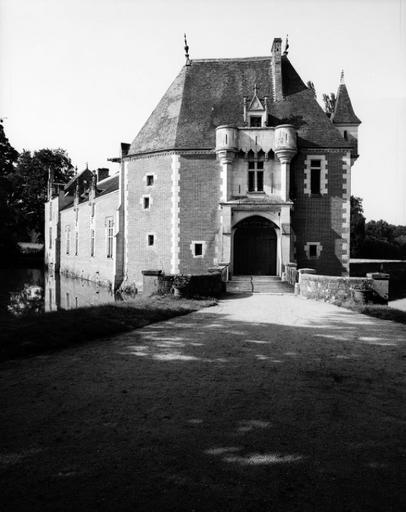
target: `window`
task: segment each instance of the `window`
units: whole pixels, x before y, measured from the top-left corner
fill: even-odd
[[[50,227],[49,230],[49,249],[52,249],[52,227]]]
[[[95,230],[93,229],[91,229],[90,238],[90,256],[93,257],[94,257],[95,251]]]
[[[66,239],[66,254],[69,255],[70,253],[70,226],[66,227],[65,235]]]
[[[199,240],[197,241],[193,240],[190,245],[191,253],[192,251],[192,256],[195,258],[203,258],[205,254],[206,250],[206,242],[204,241]]]
[[[77,231],[75,231],[75,256],[77,256],[79,251],[79,232]]]
[[[150,198],[148,196],[144,196],[143,199],[143,208],[145,209],[149,209],[150,207]]]
[[[154,235],[152,234],[148,234],[147,238],[148,242],[148,246],[153,246],[154,244]]]
[[[203,254],[203,244],[201,243],[195,243],[194,246],[194,255],[197,256],[202,256]]]
[[[112,258],[113,256],[113,226],[114,226],[112,218],[107,218],[106,221],[106,254],[107,258]]]
[[[317,259],[320,257],[323,246],[319,243],[321,242],[308,242],[307,244],[306,242],[304,249],[305,249],[306,257],[309,259]]]
[[[261,127],[262,123],[262,117],[260,116],[250,116],[250,127]]]
[[[312,258],[316,258],[317,256],[317,244],[309,244],[309,257]]]
[[[248,192],[264,192],[264,178],[263,171],[264,167],[264,163],[261,159],[260,161],[248,161],[248,168],[249,169],[248,176]]]
[[[154,183],[154,176],[152,175],[147,175],[146,178],[146,182],[147,186],[152,186]]]
[[[305,161],[304,174],[304,195],[316,197],[328,194],[328,162],[325,155],[308,155]]]
[[[319,160],[311,160],[310,163],[310,188],[311,194],[320,194],[321,192],[321,161]]]
[[[347,140],[348,140],[348,137],[347,130],[344,130],[343,135],[344,139]]]

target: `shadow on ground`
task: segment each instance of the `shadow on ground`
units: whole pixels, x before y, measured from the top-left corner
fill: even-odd
[[[399,326],[362,316],[343,310],[321,316],[317,321],[307,317],[286,326],[270,315],[270,322],[238,321],[225,314],[215,314],[208,310],[134,331],[101,344],[2,365],[3,411],[2,433],[3,454],[0,459],[7,510],[245,511],[399,511],[406,506],[406,490],[401,481],[406,469],[405,427],[406,423],[404,365],[406,358],[406,340]]]

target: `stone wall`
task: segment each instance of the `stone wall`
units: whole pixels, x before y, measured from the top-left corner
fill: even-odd
[[[301,274],[299,279],[300,295],[307,298],[333,303],[340,304],[353,300],[353,288],[359,286],[364,286],[372,291],[373,285],[373,280],[369,278],[344,277],[307,274]]]

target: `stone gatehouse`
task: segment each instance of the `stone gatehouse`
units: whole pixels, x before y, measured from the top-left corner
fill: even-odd
[[[156,269],[168,273],[202,273],[215,266],[229,265],[230,275],[283,275],[285,264],[295,261],[299,266],[315,268],[320,274],[347,275],[349,268],[351,167],[356,159],[359,120],[354,113],[342,74],[334,111],[328,114],[319,106],[312,88],[305,85],[282,50],[282,40],[275,38],[269,56],[247,58],[190,60],[187,54],[186,63],[131,144],[122,143],[119,157],[110,160],[118,169],[108,175],[103,169],[96,173],[86,168],[61,190],[57,190],[51,176],[45,215],[47,264],[60,271],[92,280],[100,280],[116,288],[123,282],[141,287],[143,269]]]

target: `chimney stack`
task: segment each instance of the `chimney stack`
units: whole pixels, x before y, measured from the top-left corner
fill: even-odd
[[[97,182],[99,182],[109,177],[109,169],[107,168],[98,168],[97,171]]]
[[[274,101],[279,101],[283,99],[282,82],[281,58],[282,44],[282,38],[275,38],[272,45],[271,52],[272,83],[273,97]]]

